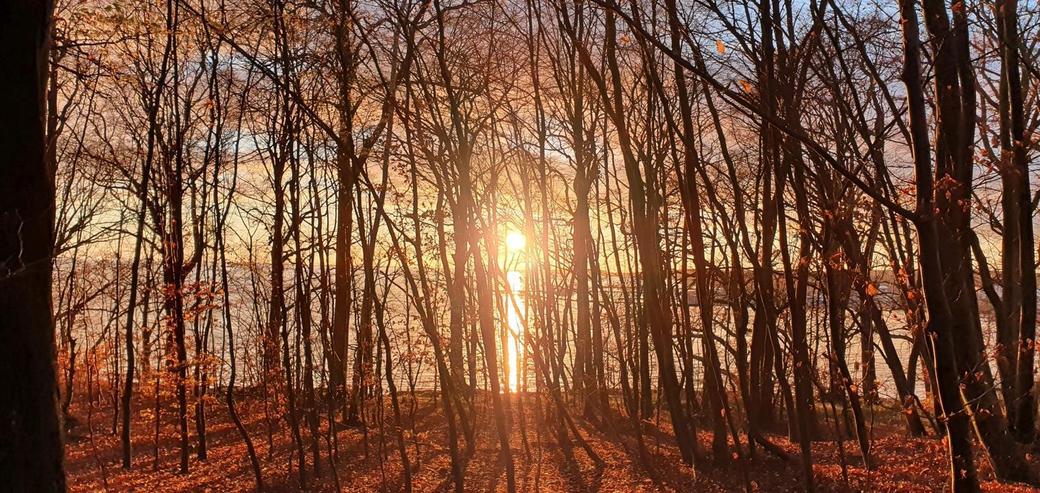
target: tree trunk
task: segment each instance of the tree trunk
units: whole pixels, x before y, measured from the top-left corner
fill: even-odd
[[[1036,288],[1035,245],[1032,218],[1033,212],[1026,138],[1023,85],[1020,70],[1020,41],[1017,0],[1004,0],[996,4],[995,13],[1001,38],[1000,50],[1002,65],[1000,98],[1001,170],[1004,186],[1003,274],[1005,294],[1002,300],[1005,320],[1008,325],[1006,336],[999,341],[1006,357],[999,360],[1002,384],[1013,383],[1011,392],[1005,392],[1005,398],[1012,429],[1017,439],[1024,443],[1032,443],[1036,432],[1036,399],[1033,389],[1035,381],[1034,368],[1037,302]]]
[[[24,4],[6,4],[0,17],[0,61],[9,73],[0,83],[0,104],[4,109],[0,122],[0,282],[0,379],[7,396],[0,402],[0,469],[0,483],[15,491],[64,491],[66,487],[63,462],[62,423],[57,411],[57,385],[51,291],[55,197],[54,192],[54,170],[46,164],[43,114],[52,7],[51,2],[31,2]]]
[[[931,153],[921,68],[920,29],[915,3],[909,0],[901,0],[900,5],[903,45],[903,80],[906,86],[917,192],[917,225],[924,292],[929,318],[926,330],[933,366],[936,394],[943,413],[940,417],[947,431],[947,445],[950,461],[950,485],[953,491],[979,491],[979,485],[971,447],[969,418],[963,411],[953,339],[955,332],[952,315],[942,283],[945,276],[939,258],[939,235],[935,224]]]

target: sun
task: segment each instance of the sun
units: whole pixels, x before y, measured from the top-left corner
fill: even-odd
[[[526,238],[523,233],[516,231],[509,231],[506,236],[506,244],[509,250],[514,251],[519,251],[524,249],[526,245]]]

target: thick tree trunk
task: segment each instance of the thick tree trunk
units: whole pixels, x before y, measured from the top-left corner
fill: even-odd
[[[52,7],[49,1],[35,2],[8,2],[0,7],[0,63],[8,73],[0,82],[0,107],[4,108],[0,121],[0,280],[0,384],[7,394],[0,402],[0,483],[14,491],[64,491],[66,487],[63,463],[62,423],[57,411],[57,385],[51,291],[55,196],[54,191],[54,171],[46,163],[43,115]]]
[[[928,32],[932,37],[935,52],[934,60],[937,135],[936,139],[935,198],[937,235],[947,240],[937,243],[942,271],[942,280],[952,319],[952,335],[958,342],[953,347],[965,402],[970,404],[976,432],[985,446],[998,478],[1033,482],[1037,480],[1009,432],[1008,424],[996,395],[991,391],[995,384],[985,353],[977,303],[971,254],[970,216],[975,112],[975,83],[968,58],[968,33],[964,8],[954,7],[952,27],[944,4],[939,0],[926,0],[923,5]]]
[[[1033,441],[1036,431],[1036,397],[1033,390],[1035,381],[1034,368],[1037,304],[1035,257],[1035,242],[1033,228],[1029,162],[1026,147],[1023,87],[1020,66],[1020,41],[1017,0],[1004,0],[996,4],[995,13],[1001,38],[1000,48],[1002,67],[1000,98],[1001,173],[1004,185],[1003,205],[1004,209],[1003,263],[1004,293],[1002,303],[1007,327],[1005,337],[999,338],[1005,358],[998,359],[1002,383],[1006,388],[1010,379],[1012,390],[1004,395],[1012,430],[1019,441],[1029,443]]]
[[[595,408],[595,369],[592,364],[591,337],[591,316],[589,278],[589,246],[591,242],[589,219],[589,202],[588,197],[590,186],[587,170],[583,168],[585,159],[579,158],[577,171],[573,187],[576,199],[575,211],[573,219],[573,248],[574,256],[572,266],[575,284],[576,303],[576,321],[574,387],[583,405],[586,416],[592,416]]]
[[[944,273],[939,254],[940,237],[936,226],[930,143],[921,69],[920,27],[915,2],[908,0],[901,0],[900,5],[903,45],[903,80],[906,86],[917,192],[917,225],[924,292],[929,318],[926,331],[933,364],[934,386],[942,414],[939,420],[945,424],[950,462],[950,486],[955,491],[978,491],[979,487],[971,444],[969,418],[965,412],[960,393],[958,372],[953,340],[956,333],[953,318],[943,285]]]

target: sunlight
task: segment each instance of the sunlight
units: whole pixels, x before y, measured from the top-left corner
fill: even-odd
[[[510,291],[507,296],[512,299],[507,299],[508,315],[507,321],[509,330],[507,340],[507,370],[509,390],[514,393],[520,389],[520,339],[523,333],[523,324],[520,311],[524,308],[523,298],[521,293],[522,287],[521,273],[514,271],[508,271],[507,276]]]
[[[526,238],[522,232],[516,231],[511,231],[507,233],[506,240],[506,244],[510,252],[515,252],[523,250],[526,245]]]
[[[509,291],[506,298],[508,331],[506,353],[506,370],[509,390],[514,393],[520,389],[521,367],[520,347],[523,330],[522,310],[524,310],[524,304],[522,292],[522,275],[519,271],[510,270],[506,272]],[[507,265],[511,265],[522,252],[526,245],[526,237],[521,231],[511,230],[506,234],[505,243],[507,248],[506,255]]]

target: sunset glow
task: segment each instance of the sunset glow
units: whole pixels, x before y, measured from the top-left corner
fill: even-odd
[[[522,279],[520,273],[515,271],[509,271],[507,275],[511,300],[507,300],[507,320],[508,326],[507,347],[508,383],[510,391],[515,392],[520,390],[522,342],[523,326],[522,312],[525,308],[522,293]]]
[[[526,238],[523,233],[516,231],[510,231],[506,237],[506,244],[510,252],[517,252],[523,250],[526,245]]]
[[[473,0],[57,0],[9,2],[0,25],[0,362],[0,491],[89,491],[536,492],[691,491],[1019,491],[1040,486],[1040,358],[1037,354],[1040,167],[1040,2],[868,2]]]

